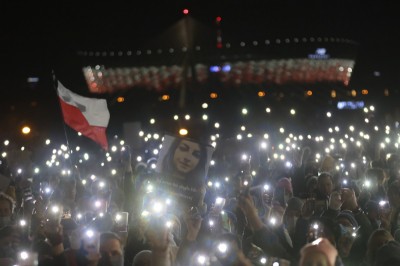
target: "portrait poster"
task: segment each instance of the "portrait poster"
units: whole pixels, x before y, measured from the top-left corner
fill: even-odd
[[[205,189],[205,180],[214,149],[211,145],[202,144],[194,140],[186,138],[181,138],[168,135],[165,135],[159,155],[156,168],[159,178],[160,187],[174,198],[188,207],[197,206],[201,196],[202,189]]]

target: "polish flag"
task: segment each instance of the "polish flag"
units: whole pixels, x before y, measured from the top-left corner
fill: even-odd
[[[91,139],[100,145],[103,149],[108,150],[108,143],[106,133],[106,129],[109,123],[110,115],[107,107],[107,103],[105,99],[88,98],[79,95],[67,89],[58,80],[58,85],[57,90],[63,115],[65,123],[70,127],[85,136]]]

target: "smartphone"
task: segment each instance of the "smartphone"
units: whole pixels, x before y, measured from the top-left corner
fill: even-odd
[[[38,265],[38,253],[27,251],[22,251],[18,253],[17,264],[19,266],[27,266]]]
[[[226,200],[226,199],[221,197],[217,197],[214,204],[214,210],[217,212],[221,212],[224,206],[225,206]]]

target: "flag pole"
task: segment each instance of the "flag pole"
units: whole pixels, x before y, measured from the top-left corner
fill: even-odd
[[[77,166],[73,164],[72,160],[71,159],[72,154],[69,142],[66,125],[64,121],[64,115],[61,106],[59,98],[58,101],[58,105],[60,109],[62,118],[63,118],[62,121],[63,129],[67,147],[68,153],[69,154],[68,161],[70,165],[71,170],[75,168],[73,167],[76,167],[78,171],[78,178],[81,179],[80,172]],[[58,96],[58,79],[56,78],[54,70],[52,70],[52,80],[53,88],[56,92],[57,98]]]

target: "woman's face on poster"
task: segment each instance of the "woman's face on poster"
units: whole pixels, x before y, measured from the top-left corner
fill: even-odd
[[[178,171],[186,174],[193,170],[198,164],[200,160],[201,154],[200,144],[186,140],[182,140],[175,151],[173,158],[173,162],[175,166]]]

